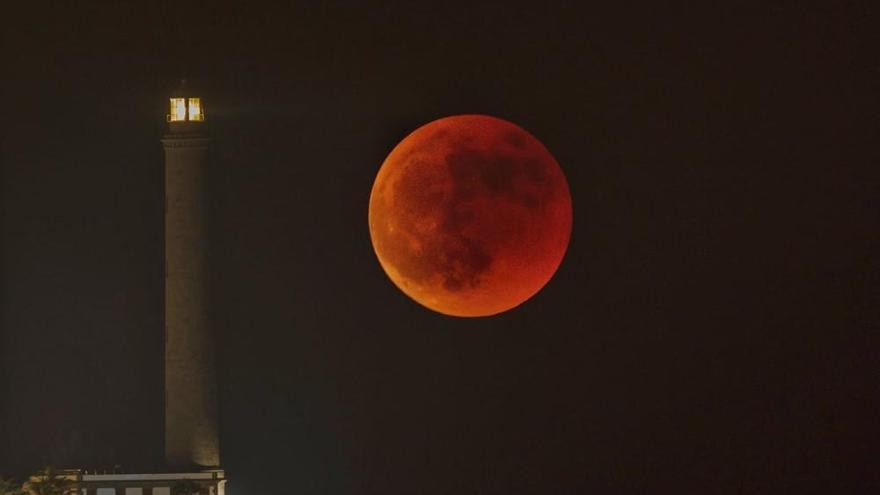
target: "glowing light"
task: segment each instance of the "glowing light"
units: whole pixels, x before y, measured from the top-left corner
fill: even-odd
[[[170,98],[170,113],[168,116],[168,121],[186,121],[186,113],[185,98]]]
[[[200,103],[200,98],[188,98],[189,118],[190,121],[204,121],[204,116]]]

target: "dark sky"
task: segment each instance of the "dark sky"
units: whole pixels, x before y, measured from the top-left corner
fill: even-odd
[[[185,74],[201,87],[216,145],[211,180],[214,317],[220,356],[222,455],[231,494],[557,494],[627,492],[773,493],[878,486],[878,475],[869,463],[879,438],[880,160],[878,133],[880,63],[873,45],[877,23],[865,1],[812,10],[765,2],[758,8],[683,9],[554,3],[411,2],[355,7],[312,2],[289,6],[117,2],[100,6],[77,2],[4,7],[4,124],[2,158],[2,350],[0,474],[19,473],[48,462],[147,468],[162,457],[163,166],[161,144],[168,95]],[[386,278],[371,249],[366,211],[373,179],[386,154],[409,132],[432,119],[459,113],[487,113],[526,127],[551,150],[567,174],[575,210],[570,251],[553,280],[531,301],[496,318],[456,319],[430,312],[408,299]]]

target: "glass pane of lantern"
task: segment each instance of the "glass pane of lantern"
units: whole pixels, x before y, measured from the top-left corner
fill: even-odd
[[[186,110],[184,98],[170,98],[170,121],[182,121],[186,120]]]
[[[188,98],[189,108],[189,120],[194,121],[200,121],[204,120],[204,116],[201,110],[200,102],[200,98]]]

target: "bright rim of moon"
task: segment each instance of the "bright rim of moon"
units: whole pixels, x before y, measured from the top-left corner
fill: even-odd
[[[374,182],[369,204],[369,228],[374,249],[382,267],[396,286],[418,303],[442,314],[465,317],[490,316],[518,306],[541,290],[559,267],[569,243],[572,223],[571,197],[566,179],[557,162],[540,141],[523,129],[505,120],[483,115],[459,115],[439,119],[418,128],[399,143],[386,158]]]

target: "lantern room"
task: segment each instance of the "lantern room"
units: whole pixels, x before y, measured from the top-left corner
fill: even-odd
[[[200,122],[204,120],[204,109],[201,103],[201,99],[197,97],[172,97],[170,100],[170,113],[166,115],[166,121],[171,122],[196,121]]]
[[[205,119],[205,113],[201,98],[190,96],[191,92],[187,90],[187,85],[184,79],[180,86],[169,100],[169,112],[166,116],[166,122],[203,122]]]

